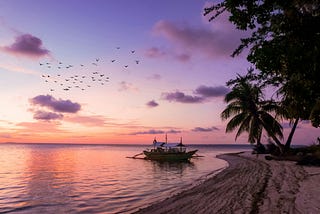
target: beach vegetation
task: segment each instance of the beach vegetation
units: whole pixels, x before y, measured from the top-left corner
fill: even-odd
[[[248,134],[248,141],[252,144],[257,144],[261,149],[261,138],[263,130],[275,141],[278,146],[282,146],[280,141],[283,137],[281,124],[276,120],[272,114],[274,112],[278,109],[278,105],[274,102],[269,100],[265,100],[263,94],[263,88],[257,84],[255,84],[248,79],[247,76],[239,76],[235,80],[228,81],[227,85],[232,87],[231,91],[225,96],[225,102],[227,103],[227,107],[222,111],[221,116],[222,120],[230,119],[226,127],[226,132],[232,132],[236,129],[238,129],[235,139],[237,139],[242,133],[247,132]]]
[[[278,105],[282,107],[282,114],[283,118],[288,120],[292,125],[289,135],[284,145],[285,151],[288,151],[291,145],[292,139],[299,122],[302,120],[310,120],[313,127],[319,128],[320,123],[320,29],[318,26],[320,22],[320,5],[319,1],[309,0],[295,0],[291,1],[275,0],[274,1],[256,0],[249,1],[243,0],[223,0],[204,9],[204,15],[209,17],[210,22],[223,13],[229,13],[229,20],[240,30],[248,32],[250,36],[241,39],[241,44],[237,47],[231,56],[236,56],[243,52],[245,49],[249,50],[247,60],[253,65],[254,69],[257,74],[254,78],[263,85],[276,88],[276,92],[278,100]]]

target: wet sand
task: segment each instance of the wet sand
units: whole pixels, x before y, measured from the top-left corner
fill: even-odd
[[[320,213],[320,167],[306,167],[296,165],[295,162],[285,161],[269,161],[265,160],[264,155],[252,155],[248,152],[240,154],[228,154],[217,156],[225,160],[229,163],[229,167],[224,170],[220,173],[197,186],[166,199],[136,212],[140,214],[149,213],[156,214],[181,213],[185,214],[214,213],[279,213]]]

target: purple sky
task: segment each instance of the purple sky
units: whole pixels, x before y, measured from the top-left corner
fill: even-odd
[[[240,42],[240,38],[249,34],[236,30],[227,20],[227,13],[210,24],[203,15],[203,9],[210,1],[157,0],[153,1],[95,0],[86,1],[70,0],[66,1],[44,0],[21,1],[17,0],[1,0],[0,7],[0,96],[3,104],[0,113],[0,142],[12,141],[23,142],[114,143],[149,143],[156,135],[160,140],[167,132],[175,141],[183,135],[185,143],[234,143],[235,133],[228,134],[224,133],[226,122],[221,121],[220,114],[226,105],[223,101],[224,96],[229,90],[224,83],[238,73],[243,74],[250,65],[245,61],[245,53],[235,58],[229,57]],[[294,139],[295,143],[309,144],[319,135],[319,131],[310,127],[309,123],[302,123]],[[238,143],[246,143],[247,139],[245,135],[238,139]],[[32,137],[37,133],[37,139]],[[286,136],[289,129],[285,129]]]

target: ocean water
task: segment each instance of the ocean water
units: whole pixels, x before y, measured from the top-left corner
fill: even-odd
[[[46,144],[0,144],[0,213],[131,213],[150,204],[164,199],[201,182],[205,179],[227,167],[227,162],[216,158],[217,154],[247,150],[252,148],[246,145],[194,145],[187,148],[192,149],[198,149],[198,155],[204,156],[192,159],[189,163],[162,163],[146,160],[125,158],[142,152],[149,145],[76,145]]]

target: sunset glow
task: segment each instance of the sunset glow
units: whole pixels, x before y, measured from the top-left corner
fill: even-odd
[[[81,1],[74,0],[64,1],[36,0],[29,1],[3,0],[0,7],[0,94],[1,101],[0,120],[0,143],[9,142],[34,143],[70,143],[103,144],[151,143],[154,137],[163,138],[166,132],[170,141],[178,141],[181,135],[187,144],[235,144],[234,134],[225,134],[226,121],[221,121],[220,114],[225,107],[224,96],[229,90],[224,83],[236,75],[245,73],[249,65],[244,54],[234,58],[230,56],[240,43],[240,38],[244,37],[246,33],[238,31],[228,22],[228,18],[225,14],[210,24],[202,14],[207,1],[166,1],[129,1],[119,0],[105,1],[101,0]],[[319,131],[306,122],[300,123],[293,140],[293,144],[311,144],[319,135]],[[237,143],[247,143],[247,135],[238,138]],[[283,123],[286,137],[289,131],[287,123]]]

